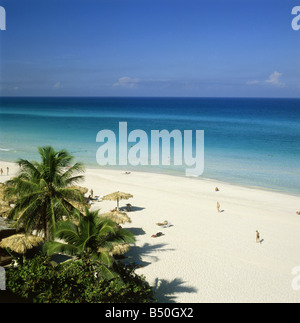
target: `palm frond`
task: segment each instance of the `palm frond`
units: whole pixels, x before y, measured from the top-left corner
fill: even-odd
[[[49,241],[45,243],[43,247],[43,251],[49,255],[49,256],[52,255],[60,253],[66,254],[72,256],[74,256],[78,254],[78,247],[75,245],[71,245],[66,243],[55,241]]]
[[[70,244],[74,244],[79,242],[80,240],[80,234],[77,226],[73,223],[69,221],[61,221],[57,223],[54,235],[55,238],[61,239],[69,243]]]
[[[16,204],[14,208],[10,211],[8,218],[8,219],[12,220],[16,220],[18,222],[25,222],[27,221],[23,219],[27,217],[27,215],[31,218],[32,218],[37,215],[37,211],[39,208],[41,202],[39,192],[20,198],[19,199]]]
[[[54,237],[62,240],[66,244],[72,246],[76,246],[76,251],[79,256],[84,258],[87,257],[91,257],[98,260],[108,266],[111,266],[113,262],[113,258],[110,254],[114,247],[135,242],[135,239],[132,233],[124,229],[119,229],[115,222],[109,219],[99,218],[98,211],[90,211],[86,208],[85,216],[81,216],[78,210],[72,214],[78,219],[78,223],[76,224],[70,221],[61,221],[57,224]],[[67,252],[66,247],[64,252]]]
[[[103,278],[109,280],[113,279],[117,277],[119,275],[110,268],[109,267],[102,264],[98,268],[98,277],[99,275],[102,276],[98,278]]]
[[[111,235],[115,235],[117,231],[117,226],[115,222],[110,219],[104,219],[98,218],[97,228],[98,230],[98,236],[101,237]]]
[[[107,236],[107,238],[102,243],[102,247],[111,252],[116,246],[127,244],[131,244],[135,243],[135,239],[133,235],[116,235],[112,236]]]
[[[84,201],[84,197],[82,193],[78,190],[74,188],[68,187],[66,188],[61,188],[56,191],[56,195],[61,199],[65,199],[69,201],[76,202],[82,202]]]
[[[5,191],[6,196],[16,200],[15,207],[10,213],[9,217],[13,219],[17,219],[19,225],[24,225],[26,230],[33,230],[35,225],[37,230],[45,229],[45,237],[51,237],[51,230],[54,230],[57,222],[64,216],[70,217],[75,207],[70,202],[75,201],[81,203],[84,197],[77,191],[69,188],[69,184],[79,181],[83,178],[79,173],[83,168],[83,164],[77,163],[71,167],[74,158],[65,150],[56,151],[50,146],[37,148],[41,158],[41,162],[32,162],[22,159],[17,161],[20,167],[20,171],[16,177],[6,183],[7,187]],[[67,166],[71,168],[66,171]]]
[[[77,174],[82,173],[85,171],[85,168],[83,164],[77,162],[71,167],[61,175],[61,180],[66,182],[69,185],[73,185],[73,184],[78,182],[78,181],[82,180],[83,177],[81,176],[76,176]]]
[[[108,253],[110,252],[104,251],[101,252],[96,254],[95,252],[95,259],[97,259],[101,263],[111,267],[112,266],[114,262],[114,258]]]
[[[4,193],[7,198],[12,197],[20,195],[25,195],[32,192],[39,190],[40,188],[38,184],[34,182],[28,180],[21,177],[18,177],[13,179],[6,182],[6,187]]]
[[[55,221],[62,220],[64,216],[67,217],[68,221],[70,218],[71,220],[72,214],[71,210],[67,208],[64,204],[62,200],[56,197],[55,197],[52,199],[54,204]]]
[[[40,177],[40,173],[37,168],[38,164],[29,161],[24,159],[20,159],[16,162],[18,163],[21,169],[20,171],[20,175],[28,177],[29,174],[30,176],[31,177],[38,178]]]

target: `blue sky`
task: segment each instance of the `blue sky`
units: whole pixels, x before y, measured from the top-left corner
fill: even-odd
[[[161,96],[228,97],[300,97],[300,31],[294,31],[291,27],[293,6],[300,5],[300,0],[35,0],[0,0],[0,5],[6,9],[7,17],[7,30],[0,33],[1,94],[7,96]]]

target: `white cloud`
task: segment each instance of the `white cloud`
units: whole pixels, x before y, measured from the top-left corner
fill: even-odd
[[[260,80],[252,80],[247,82],[246,84],[251,86],[252,85],[262,85],[262,86],[267,84],[278,87],[286,87],[285,83],[281,82],[281,78],[283,74],[276,71],[270,75],[268,79],[264,81]]]
[[[282,73],[280,73],[276,71],[269,76],[269,77],[270,78],[265,81],[265,82],[272,85],[280,87],[285,87],[285,83],[281,82],[280,80],[282,76]]]
[[[119,86],[123,87],[132,88],[136,86],[140,81],[138,78],[133,78],[125,76],[126,77],[121,77],[117,82],[112,85],[115,87]]]

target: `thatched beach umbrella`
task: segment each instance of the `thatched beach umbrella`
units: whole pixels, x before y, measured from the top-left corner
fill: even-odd
[[[112,252],[111,250],[111,255],[122,255],[129,251],[130,249],[130,245],[128,244],[121,244],[114,246]]]
[[[88,192],[88,188],[79,186],[73,186],[69,188],[74,189],[75,189],[79,191],[82,195],[84,195]]]
[[[40,245],[44,238],[40,237],[31,235],[26,236],[25,234],[17,234],[4,239],[0,242],[0,248],[7,248],[14,252],[15,252],[19,254],[25,254],[27,250],[29,250]]]
[[[131,223],[131,220],[129,216],[124,212],[116,211],[112,211],[114,212],[110,212],[98,215],[101,217],[108,218],[115,222],[116,224],[120,224]]]
[[[129,198],[133,198],[133,194],[132,196],[131,194],[118,191],[107,195],[102,198],[104,200],[110,200],[117,201],[117,209],[119,209],[119,201],[122,200],[128,200]]]
[[[5,187],[3,183],[0,183],[0,216],[6,218],[8,215],[10,211],[10,209],[8,201],[5,200],[5,196],[4,191],[5,191]]]
[[[85,203],[70,201],[69,202],[70,204],[77,209],[82,213],[84,213],[86,207],[88,207],[89,209],[90,205],[86,203]],[[88,188],[79,186],[77,186],[76,185],[69,188],[77,190],[81,193],[81,194],[84,198],[84,195],[88,192]]]
[[[0,183],[0,200],[2,200],[3,202],[4,198],[4,193],[5,187],[3,183]]]
[[[82,213],[84,213],[86,208],[90,209],[88,208],[90,208],[90,204],[85,203],[85,204],[83,203],[71,201],[68,202],[73,206],[73,207],[77,209]]]
[[[4,205],[0,203],[0,217],[7,218],[11,209],[10,208],[9,206]]]
[[[112,250],[108,253],[112,256],[118,255],[122,255],[129,251],[130,249],[130,245],[128,244],[120,244],[115,246],[114,246]],[[98,252],[106,252],[109,251],[105,248],[100,248],[99,247]]]
[[[15,195],[16,196],[11,195],[8,197],[5,191],[8,187],[8,185],[1,183],[0,184],[0,204],[6,205],[15,204],[18,199],[19,198]]]

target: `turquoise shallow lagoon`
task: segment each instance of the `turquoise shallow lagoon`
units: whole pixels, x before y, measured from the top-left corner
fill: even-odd
[[[96,152],[100,145],[96,140],[97,133],[104,129],[112,130],[118,135],[119,122],[126,121],[128,125],[128,132],[137,129],[143,130],[150,136],[151,130],[203,130],[205,134],[205,168],[203,177],[249,186],[256,186],[300,195],[300,99],[257,99],[185,98],[1,98],[0,103],[0,160],[15,161],[19,158],[37,159],[37,146],[51,145],[57,149],[66,148],[80,161],[92,168],[100,167],[96,161]],[[128,165],[125,170],[137,170],[164,173],[184,176],[184,167],[176,166],[141,166],[135,167]]]

